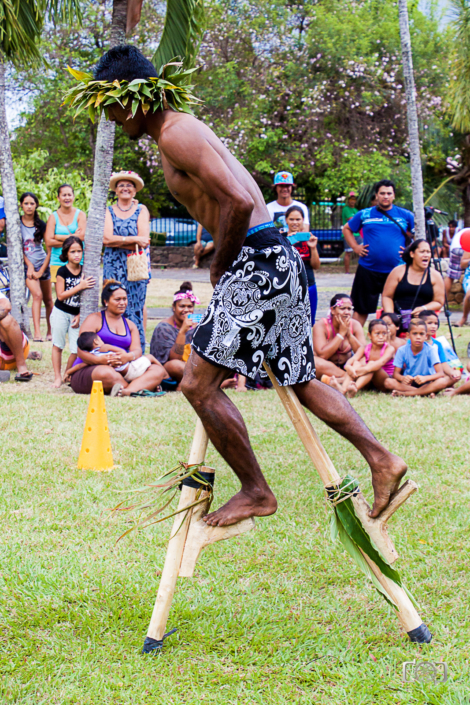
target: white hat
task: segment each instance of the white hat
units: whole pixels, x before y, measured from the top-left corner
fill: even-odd
[[[116,191],[116,186],[119,181],[126,180],[133,182],[135,186],[137,192],[144,188],[144,183],[142,179],[136,172],[130,171],[120,171],[112,174],[109,185],[109,189],[112,191]]]

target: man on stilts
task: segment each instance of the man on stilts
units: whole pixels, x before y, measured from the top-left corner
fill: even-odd
[[[299,256],[287,240],[272,224],[261,192],[251,176],[207,126],[190,114],[190,105],[197,102],[185,87],[180,69],[166,66],[165,83],[158,71],[135,47],[124,45],[113,48],[102,57],[93,75],[77,74],[81,84],[70,91],[67,99],[80,110],[86,107],[92,95],[96,95],[95,109],[105,109],[109,118],[117,122],[133,140],[147,133],[157,142],[167,185],[173,195],[213,236],[217,250],[211,268],[211,282],[215,288],[209,307],[193,338],[192,349],[182,383],[182,391],[199,416],[214,446],[240,479],[241,490],[223,506],[203,519],[211,526],[227,526],[251,516],[268,516],[276,511],[277,501],[267,484],[251,447],[241,414],[219,385],[235,372],[253,378],[266,361],[281,386],[292,386],[302,404],[324,422],[351,442],[362,454],[371,468],[375,502],[370,516],[377,517],[390,501],[406,471],[404,460],[384,449],[343,396],[315,379],[307,278]]]

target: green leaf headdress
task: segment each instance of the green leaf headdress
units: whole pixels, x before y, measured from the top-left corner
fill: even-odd
[[[70,73],[79,83],[68,91],[64,97],[64,104],[69,103],[75,110],[75,116],[86,109],[92,121],[104,111],[108,118],[108,106],[116,102],[129,111],[129,117],[134,116],[141,104],[144,114],[161,109],[171,109],[192,114],[192,107],[201,102],[192,94],[191,75],[195,70],[194,65],[203,32],[204,17],[203,0],[167,0],[167,8],[162,37],[152,60],[157,72],[156,78],[136,79],[132,81],[116,80],[111,82],[94,80],[93,74],[69,69]],[[184,57],[181,62],[177,57]]]
[[[96,114],[100,115],[104,111],[108,118],[108,106],[117,103],[122,107],[129,110],[129,118],[134,117],[140,105],[145,115],[160,109],[171,109],[192,114],[191,106],[198,105],[201,101],[192,94],[193,86],[189,82],[192,73],[197,70],[195,68],[184,70],[182,62],[172,61],[161,68],[158,77],[145,79],[138,78],[131,81],[120,80],[109,81],[95,80],[92,74],[75,70],[68,67],[69,72],[79,82],[69,90],[64,97],[63,105],[68,103],[75,111],[75,117],[87,108],[90,119],[94,122]],[[165,77],[165,71],[169,69]]]

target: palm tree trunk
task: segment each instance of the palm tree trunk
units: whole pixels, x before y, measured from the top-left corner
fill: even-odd
[[[0,51],[0,172],[7,224],[8,262],[10,281],[10,296],[12,308],[12,314],[26,335],[30,336],[29,313],[25,298],[25,283],[23,249],[15,176],[14,174],[5,104],[6,82],[6,65],[5,58]]]
[[[407,106],[407,113],[411,166],[411,176],[413,200],[413,207],[415,219],[415,238],[425,238],[424,200],[419,137],[418,117],[416,103],[416,91],[414,81],[411,43],[409,27],[407,0],[398,0],[399,10],[399,19],[403,68]]]
[[[114,146],[115,124],[107,120],[103,114],[100,121],[97,134],[95,153],[93,187],[85,237],[85,254],[83,272],[86,277],[93,276],[98,283],[100,272],[100,258],[102,248],[107,196],[112,169]],[[127,17],[127,0],[114,0],[110,44],[110,48],[126,41],[125,37]],[[99,307],[99,288],[98,284],[92,289],[83,290],[81,301],[81,320],[91,313],[98,311]]]

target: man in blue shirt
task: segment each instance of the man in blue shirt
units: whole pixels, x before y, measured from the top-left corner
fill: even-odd
[[[354,318],[364,325],[369,313],[376,313],[379,297],[382,293],[386,279],[393,268],[401,264],[401,253],[407,244],[407,237],[412,239],[414,232],[414,217],[411,212],[393,205],[395,197],[395,187],[393,181],[383,180],[375,185],[376,206],[359,211],[343,227],[343,234],[346,242],[359,256],[359,263],[351,291],[351,296],[355,310]],[[354,234],[362,231],[363,245],[357,244]]]
[[[0,236],[3,231],[5,227],[6,219],[6,217],[4,207],[4,199],[1,195],[0,198]]]

